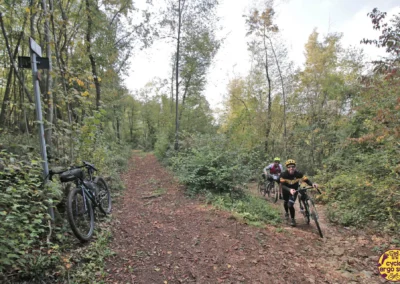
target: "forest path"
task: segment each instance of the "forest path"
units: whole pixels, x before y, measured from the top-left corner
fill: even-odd
[[[322,229],[325,236],[321,240],[313,224],[307,225],[298,217],[298,227],[292,228],[284,223],[279,227],[268,225],[262,228],[250,226],[232,216],[230,212],[221,211],[204,204],[201,200],[188,198],[172,174],[165,169],[152,154],[144,154],[136,151],[131,161],[131,168],[122,176],[127,186],[122,197],[115,204],[113,214],[113,238],[110,247],[116,254],[107,260],[108,283],[283,283],[385,283],[384,279],[378,274],[377,263],[381,253],[375,249],[386,241],[382,238],[359,231],[353,231],[329,225],[322,219]]]

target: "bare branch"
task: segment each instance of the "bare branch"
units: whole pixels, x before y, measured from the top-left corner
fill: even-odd
[[[33,102],[32,98],[26,86],[19,73],[18,74],[18,69],[11,51],[9,44],[8,39],[4,26],[3,17],[3,15],[0,11],[0,24],[4,38],[6,43],[6,47],[10,58],[10,62],[13,68],[18,79],[19,80],[30,103],[34,103]]]

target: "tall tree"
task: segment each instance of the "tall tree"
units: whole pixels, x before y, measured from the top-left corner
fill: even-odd
[[[275,13],[272,7],[268,7],[261,13],[255,8],[246,19],[247,29],[248,29],[247,36],[254,35],[253,45],[261,45],[264,53],[263,59],[264,61],[263,67],[264,66],[268,90],[267,109],[267,116],[265,133],[264,148],[267,153],[269,149],[268,143],[270,135],[271,129],[271,121],[272,90],[272,81],[270,72],[271,65],[269,52],[271,51],[272,47],[269,41],[270,41],[271,33],[276,33],[278,30],[277,26],[273,23],[273,17]]]
[[[162,24],[169,27],[174,36],[176,48],[174,55],[175,61],[175,150],[179,149],[179,120],[182,113],[179,113],[179,103],[180,99],[185,100],[190,91],[191,86],[195,85],[197,80],[204,82],[204,78],[197,78],[203,76],[209,65],[209,63],[215,54],[218,44],[214,37],[216,17],[215,12],[218,3],[217,0],[203,0],[199,1],[187,0],[178,0],[176,1],[169,1]],[[203,53],[199,49],[202,41],[203,49]],[[210,51],[206,45],[209,45],[211,43],[212,48]],[[202,74],[199,70],[203,70]]]
[[[42,8],[44,13],[45,23],[44,29],[46,50],[46,54],[49,61],[49,68],[47,72],[45,92],[46,96],[47,107],[46,114],[46,119],[48,124],[45,133],[45,137],[46,143],[51,149],[52,143],[53,116],[54,115],[53,84],[53,80],[52,53],[51,46],[50,23],[50,17],[53,12],[52,1],[50,7],[50,11],[48,11],[46,1],[42,0]]]

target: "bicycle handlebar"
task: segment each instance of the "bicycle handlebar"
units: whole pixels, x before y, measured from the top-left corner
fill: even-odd
[[[83,161],[84,165],[91,168],[96,171],[98,171],[94,166],[94,164],[89,163],[85,161]]]
[[[312,189],[315,187],[309,186],[311,187],[300,187],[296,190],[294,191],[298,192],[302,190],[308,191],[306,190],[311,189]],[[321,191],[317,188],[315,188],[318,192],[320,195],[321,193]]]
[[[46,180],[48,176],[50,181],[51,180],[52,182],[52,177],[57,174],[61,174],[72,169],[85,168],[83,167],[90,169],[88,168],[95,170],[93,171],[98,171],[94,166],[94,165],[85,161],[83,161],[83,165],[81,166],[73,166],[68,168],[64,170],[59,171],[55,171],[51,169],[50,168],[49,173],[47,177],[46,176]]]

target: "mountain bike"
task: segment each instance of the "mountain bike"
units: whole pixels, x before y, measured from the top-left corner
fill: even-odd
[[[271,202],[276,203],[279,197],[279,185],[273,180],[272,176],[268,175],[264,180],[260,180],[258,186],[260,193],[264,196],[268,198]]]
[[[299,192],[300,196],[299,197],[300,207],[303,207],[303,214],[307,224],[310,224],[310,219],[311,217],[314,221],[318,230],[320,237],[323,238],[322,229],[321,231],[320,225],[318,221],[318,214],[316,209],[314,200],[308,195],[306,190],[314,188],[312,187],[301,187],[300,184],[296,192]],[[318,188],[317,190],[320,195],[321,193]]]
[[[67,218],[73,232],[76,237],[83,242],[90,240],[94,231],[94,210],[97,206],[104,215],[111,213],[111,198],[110,191],[105,181],[102,177],[94,177],[93,174],[97,170],[94,165],[84,161],[82,166],[74,166],[68,169],[56,172],[57,171],[49,170],[49,179],[52,180],[53,175],[59,174],[59,178],[62,183],[70,182],[74,182],[76,187],[70,190],[67,199]],[[87,171],[88,177],[85,177],[84,167]]]

